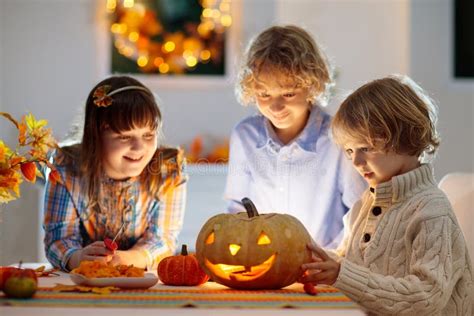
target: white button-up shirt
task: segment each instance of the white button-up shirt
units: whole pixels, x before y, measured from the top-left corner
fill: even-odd
[[[346,158],[341,149],[330,140],[329,133],[330,116],[315,105],[312,110],[305,127],[295,140],[285,145],[280,142],[268,120],[259,114],[248,117],[239,123],[232,132],[230,143],[230,156],[225,198],[230,201],[228,211],[233,212],[245,211],[241,203],[241,198],[248,197],[253,201],[260,213],[278,212],[293,215],[303,223],[316,242],[325,247],[335,247],[342,237],[343,224],[342,218],[353,204],[359,199],[367,184],[357,173]]]

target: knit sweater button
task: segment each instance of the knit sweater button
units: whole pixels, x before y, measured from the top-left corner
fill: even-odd
[[[371,235],[367,233],[366,234],[365,233],[363,237],[364,241],[365,242],[369,242],[371,238]]]
[[[381,207],[377,206],[375,206],[372,210],[373,215],[377,216],[381,214],[382,212],[382,211]]]

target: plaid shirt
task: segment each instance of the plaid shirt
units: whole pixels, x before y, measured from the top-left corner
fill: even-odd
[[[165,163],[161,166],[162,182],[157,198],[151,195],[149,191],[143,189],[138,177],[123,181],[117,181],[104,177],[101,181],[100,192],[97,203],[93,206],[89,206],[87,195],[83,191],[82,179],[74,174],[70,168],[60,163],[65,155],[59,152],[52,158],[62,178],[63,184],[47,182],[45,190],[45,217],[44,221],[45,237],[44,242],[47,259],[55,266],[67,272],[67,263],[74,252],[93,242],[111,238],[118,232],[124,222],[124,229],[117,239],[119,249],[126,250],[131,249],[144,251],[148,257],[147,268],[155,268],[161,259],[174,253],[176,246],[177,237],[182,227],[185,207],[186,185],[187,178],[183,173],[184,164],[181,159],[177,159],[180,171],[173,165]]]

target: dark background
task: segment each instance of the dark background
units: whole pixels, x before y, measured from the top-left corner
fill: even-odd
[[[454,30],[455,34],[454,39],[455,43],[454,44],[455,51],[454,58],[454,75],[458,78],[474,78],[474,0],[455,0],[455,8],[454,12],[455,16],[454,21]]]

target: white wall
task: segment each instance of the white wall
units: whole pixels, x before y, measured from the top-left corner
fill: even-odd
[[[4,58],[2,58],[3,52],[2,54],[3,48],[3,32],[2,30],[4,29],[3,22],[4,21],[3,14],[5,11],[3,8],[3,4],[0,0],[0,61]],[[0,107],[0,111],[3,111],[3,100],[2,95],[3,95],[2,91],[3,85],[1,84],[2,80],[1,80],[3,76],[1,74],[3,74],[3,67],[1,62],[0,63]],[[4,131],[3,129],[3,125],[0,125],[0,135],[3,135]]]
[[[474,162],[474,79],[467,80],[453,79],[453,60],[453,1],[443,0],[413,0],[411,4],[411,23],[410,54],[411,58],[410,67],[410,75],[425,88],[438,103],[440,115],[439,122],[439,128],[442,139],[439,154],[434,163],[436,175],[438,180],[447,173],[455,171],[474,172]]]
[[[2,0],[1,22],[2,26],[1,83],[3,110],[18,118],[30,110],[36,117],[48,119],[56,135],[63,134],[85,95],[99,76],[95,71],[94,50],[94,10],[93,1],[86,0],[72,1],[50,0]],[[1,216],[0,233],[1,263],[36,260],[39,231],[38,214],[39,188],[23,183],[22,188],[22,198],[6,205]],[[13,141],[16,136],[16,131],[8,126],[1,138]]]
[[[343,97],[366,81],[392,73],[407,73],[409,64],[409,0],[310,0],[279,0],[277,7],[277,19],[283,23],[295,24],[303,26],[314,35],[319,46],[323,48],[336,70],[337,80],[336,90],[337,94],[329,104],[328,111],[334,113]]]

